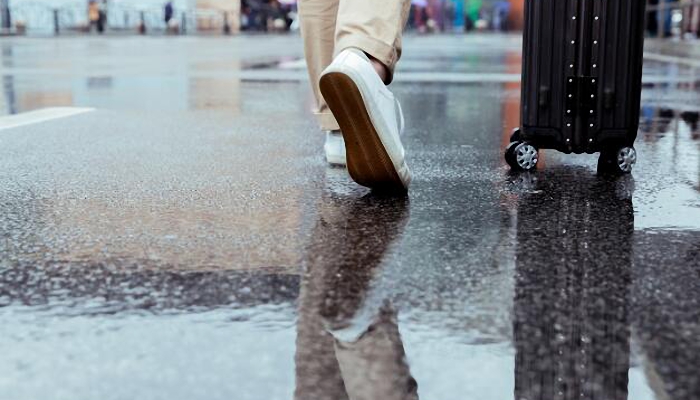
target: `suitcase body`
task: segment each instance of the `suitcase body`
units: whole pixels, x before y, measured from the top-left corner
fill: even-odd
[[[522,77],[521,126],[513,136],[505,158],[513,168],[526,170],[535,168],[538,148],[555,149],[565,153],[601,153],[602,167],[629,173],[637,158],[633,146],[639,125],[645,16],[645,1],[638,0],[526,0]],[[530,162],[518,163],[517,155],[527,155],[528,151],[516,153],[515,148],[523,144],[529,144]],[[625,165],[606,165],[617,161]]]

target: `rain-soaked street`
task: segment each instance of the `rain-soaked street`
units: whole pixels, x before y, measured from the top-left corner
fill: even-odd
[[[537,173],[510,174],[502,152],[519,120],[521,43],[519,36],[408,36],[393,90],[402,102],[408,126],[404,141],[415,180],[407,198],[380,197],[351,182],[345,170],[326,166],[322,151],[323,138],[310,115],[311,101],[299,37],[291,36],[216,38],[2,38],[0,116],[52,107],[82,107],[45,111],[72,115],[36,123],[30,115],[0,118],[0,400],[358,399],[691,400],[700,398],[700,68],[650,55],[645,64],[642,118],[637,145],[639,161],[633,175],[615,179],[596,176],[596,156],[546,152]]]

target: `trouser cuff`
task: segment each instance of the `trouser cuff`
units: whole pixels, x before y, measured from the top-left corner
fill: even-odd
[[[322,130],[327,131],[339,130],[340,128],[338,123],[333,115],[330,111],[325,112],[320,112],[314,113],[318,123]]]
[[[339,39],[336,44],[336,55],[348,48],[358,48],[376,59],[386,66],[388,70],[388,76],[386,82],[387,85],[393,80],[394,70],[398,57],[398,53],[395,47],[369,36],[358,34],[352,34]]]

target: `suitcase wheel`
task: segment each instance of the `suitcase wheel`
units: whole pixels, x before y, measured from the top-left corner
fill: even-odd
[[[506,161],[513,170],[522,171],[530,171],[536,168],[539,157],[537,148],[527,142],[517,141],[510,143],[506,149],[505,156]]]
[[[625,147],[612,151],[605,151],[601,152],[598,163],[598,172],[601,174],[613,174],[618,175],[631,173],[637,160],[637,154],[634,147]]]

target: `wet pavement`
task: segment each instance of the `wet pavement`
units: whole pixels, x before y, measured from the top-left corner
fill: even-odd
[[[700,399],[700,310],[700,72],[687,65],[647,61],[637,165],[634,175],[615,180],[595,176],[596,156],[568,156],[546,151],[540,171],[529,174],[509,174],[501,152],[518,120],[520,40],[510,36],[465,37],[409,37],[393,90],[402,101],[408,125],[405,142],[415,178],[408,198],[379,197],[350,182],[345,170],[326,167],[321,151],[323,140],[309,115],[310,102],[298,38],[2,39],[2,115],[55,106],[95,107],[93,112],[0,131],[0,399],[518,399]]]

